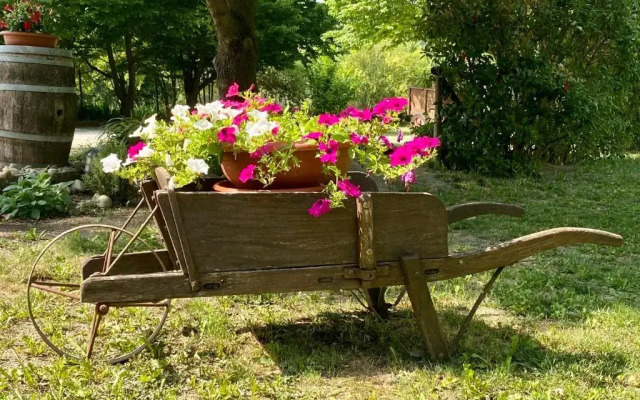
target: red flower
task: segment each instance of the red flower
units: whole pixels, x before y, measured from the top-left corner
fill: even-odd
[[[41,17],[41,13],[39,11],[35,11],[32,16],[31,19],[32,22],[34,23],[38,23],[40,21]]]
[[[4,11],[7,12],[11,12],[12,10],[12,9],[11,5],[7,4],[6,4],[4,8]]]
[[[2,20],[0,20],[0,30],[5,29],[7,28],[7,24]]]
[[[23,27],[25,31],[30,31],[32,27],[31,23],[28,21],[24,21],[23,23]]]

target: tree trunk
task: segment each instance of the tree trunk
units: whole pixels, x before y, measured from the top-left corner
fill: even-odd
[[[241,91],[247,90],[250,86],[256,84],[257,58],[257,49],[255,33],[255,21],[254,16],[255,0],[207,0],[207,4],[215,24],[217,31],[218,46],[214,64],[217,74],[218,91],[221,98],[225,96],[229,88],[233,83],[237,83]]]
[[[130,117],[133,115],[133,111],[136,91],[135,76],[135,58],[134,58],[131,46],[131,37],[125,37],[125,44],[126,48],[128,84],[123,75],[118,72],[113,47],[109,44],[106,50],[111,73],[110,77],[114,86],[115,93],[120,103],[120,116]]]

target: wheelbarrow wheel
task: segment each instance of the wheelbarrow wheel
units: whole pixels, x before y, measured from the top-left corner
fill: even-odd
[[[147,257],[155,264],[150,267],[160,271],[168,270],[156,250],[162,247],[158,242],[151,246],[146,230],[140,236],[114,226],[96,224],[77,227],[63,232],[46,245],[34,262],[27,284],[27,303],[29,315],[35,329],[47,345],[60,355],[76,361],[81,361],[88,358],[113,363],[123,362],[144,350],[158,337],[165,322],[170,308],[170,300],[150,303],[102,303],[94,304],[81,302],[81,284],[86,275],[92,272],[104,273],[134,252],[145,251],[154,257]],[[85,263],[90,257],[92,261],[91,266],[98,270],[87,270]]]

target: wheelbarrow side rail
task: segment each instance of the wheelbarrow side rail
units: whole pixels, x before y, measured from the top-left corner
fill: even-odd
[[[440,281],[482,272],[511,265],[520,260],[543,251],[558,247],[587,243],[614,246],[622,246],[622,238],[618,235],[603,231],[581,228],[556,228],[525,236],[479,252],[445,257],[419,259],[419,264],[411,263],[411,273],[403,272],[402,261],[378,261],[374,270],[362,270],[358,264],[348,264],[236,271],[217,272],[200,275],[201,289],[194,291],[188,278],[179,271],[106,276],[96,273],[82,282],[81,297],[83,302],[94,303],[140,302],[157,301],[168,298],[185,298],[215,296],[324,290],[353,289],[411,284],[417,271],[421,281],[426,282]]]

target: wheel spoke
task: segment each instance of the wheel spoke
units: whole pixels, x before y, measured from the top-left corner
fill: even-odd
[[[70,288],[79,289],[80,288],[80,284],[68,283],[59,282],[47,281],[35,281],[37,282],[32,282],[32,284],[35,283],[40,286],[59,287],[66,287]]]
[[[65,292],[54,288],[47,285],[43,285],[35,283],[32,283],[31,286],[42,291],[49,292],[55,294],[75,300],[80,301],[80,296],[76,294],[68,292]]]
[[[113,250],[114,242],[116,237],[116,233],[113,229],[110,233],[109,238],[108,245],[105,254],[104,264],[103,265],[102,272],[105,273],[110,267]]]

